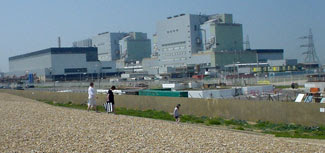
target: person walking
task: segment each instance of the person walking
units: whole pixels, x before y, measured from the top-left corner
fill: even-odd
[[[180,121],[180,117],[179,110],[181,105],[179,104],[178,103],[176,107],[175,107],[173,115],[177,123],[181,122]]]
[[[98,112],[96,105],[96,97],[97,99],[96,94],[96,92],[94,88],[94,84],[95,83],[91,82],[89,87],[88,90],[88,106],[87,110],[90,111],[88,110],[93,109],[97,112]]]
[[[111,112],[115,113],[115,105],[114,107],[115,103],[113,90],[117,89],[115,88],[117,87],[113,86],[108,90],[107,97],[107,103],[106,108],[107,112]]]

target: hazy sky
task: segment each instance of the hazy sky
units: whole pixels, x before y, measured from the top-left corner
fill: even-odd
[[[62,46],[71,47],[73,41],[87,38],[106,31],[115,32],[119,31],[128,32],[132,31],[147,32],[150,37],[156,31],[156,22],[170,16],[182,13],[200,14],[231,13],[235,22],[243,24],[244,38],[248,33],[250,40],[251,48],[281,48],[285,49],[285,58],[296,58],[303,59],[302,52],[305,51],[298,46],[304,42],[296,38],[308,34],[308,29],[312,28],[314,35],[316,50],[321,60],[325,61],[325,13],[324,9],[325,5],[325,0],[158,0],[54,0],[0,0],[0,71],[8,72],[8,57],[43,49],[57,46],[57,37],[60,36],[62,41]]]

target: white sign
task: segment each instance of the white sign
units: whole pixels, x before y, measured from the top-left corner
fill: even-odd
[[[304,94],[298,94],[297,98],[296,98],[295,102],[301,102],[303,99],[304,98]]]
[[[325,112],[325,108],[320,108],[320,112]]]

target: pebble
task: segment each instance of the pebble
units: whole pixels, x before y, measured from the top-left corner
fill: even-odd
[[[265,135],[245,133],[235,131],[188,124],[175,124],[174,122],[142,118],[120,115],[115,115],[103,113],[87,112],[87,111],[53,106],[32,100],[0,92],[0,152],[323,152],[325,149],[325,144],[323,140],[277,138],[271,135]]]

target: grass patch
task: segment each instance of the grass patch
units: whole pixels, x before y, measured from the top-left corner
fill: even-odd
[[[224,123],[224,120],[220,118],[211,118],[207,119],[208,120],[204,123],[207,125],[220,125]]]
[[[278,124],[267,122],[262,121],[258,121],[256,125],[254,125],[254,128],[261,130],[262,130],[263,133],[266,133],[275,135],[277,137],[281,137],[300,138],[306,138],[321,139],[325,139],[325,128],[321,126],[320,127],[314,126],[305,126],[293,124]]]
[[[291,85],[277,85],[279,86],[275,86],[275,88],[280,89],[292,88]],[[298,88],[304,88],[304,86],[299,85]]]
[[[116,114],[126,115],[133,116],[149,118],[165,120],[169,120],[170,121],[174,120],[173,116],[168,113],[163,111],[147,110],[145,111],[137,110],[122,108],[116,108]]]
[[[238,126],[233,129],[240,130],[244,130],[246,129],[241,126]]]
[[[193,115],[185,115],[181,116],[181,122],[197,123],[204,123],[204,122],[206,119],[206,117],[197,117]]]
[[[220,118],[199,117],[192,115],[182,115],[181,118],[181,122],[196,124],[204,124],[208,126],[212,126],[221,125],[227,126],[230,128],[238,130],[243,130],[259,132],[275,135],[277,137],[303,138],[318,139],[325,139],[325,127],[311,126],[310,127],[306,126],[299,125],[293,124],[277,124],[266,121],[259,121],[255,124],[250,124],[243,120],[238,120],[232,119],[228,120]],[[116,108],[115,111],[116,114],[141,117],[171,121],[175,120],[172,115],[167,112],[154,110],[146,110],[144,111],[131,109],[121,108]],[[51,101],[37,100],[45,103],[56,106],[65,107],[76,109],[86,110],[88,105],[73,104],[72,102],[64,103],[56,103]],[[98,111],[105,112],[104,106],[97,106]]]

